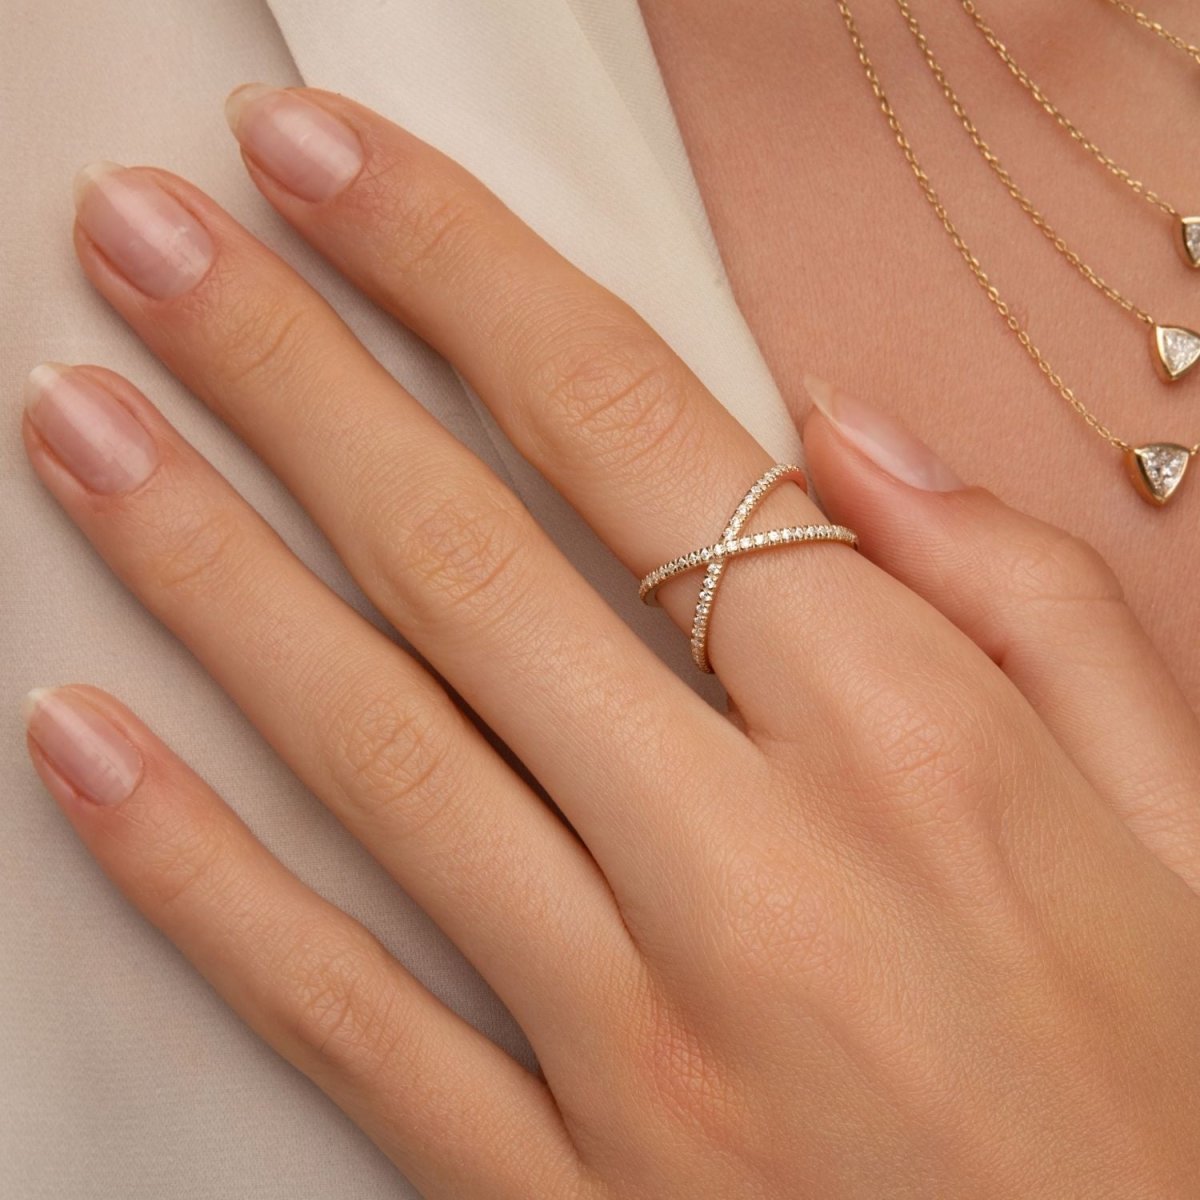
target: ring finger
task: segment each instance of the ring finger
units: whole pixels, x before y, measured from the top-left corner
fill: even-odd
[[[636,574],[716,539],[731,507],[772,462],[750,434],[718,404],[669,346],[632,310],[558,254],[462,167],[367,108],[330,93],[281,91],[254,85],[234,92],[228,110],[251,176],[271,203],[360,287],[453,362],[484,399],[513,443],[567,498]],[[803,600],[858,586],[871,569],[850,554],[817,552],[804,556],[813,586],[791,594],[786,612],[756,605],[769,627],[724,621],[712,633],[714,664],[745,716],[754,716],[757,696],[739,694],[749,671],[727,670],[728,664],[751,664],[755,686],[769,675],[779,655],[762,653],[790,624],[792,637]],[[758,556],[727,575],[724,604],[738,607],[744,597],[769,595],[796,564],[785,556]],[[784,487],[768,501],[772,525],[820,521],[820,512],[797,488]],[[680,624],[690,626],[696,588],[685,582],[664,587],[661,601]],[[794,677],[790,667],[778,670],[780,685]]]

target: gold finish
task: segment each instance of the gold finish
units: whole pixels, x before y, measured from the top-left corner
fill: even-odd
[[[974,0],[959,0],[963,8],[972,19],[979,31],[1013,76],[1048,115],[1052,117],[1061,128],[1111,174],[1127,186],[1136,194],[1178,222],[1185,220],[1200,220],[1200,218],[1184,218],[1180,210],[1155,192],[1108,156],[1059,109],[1014,59],[1004,44],[989,27],[975,5]]]
[[[842,18],[856,55],[879,107],[924,197],[977,283],[1037,368],[1059,395],[1093,432],[1115,449],[1127,455],[1135,449],[1092,412],[1055,370],[1001,294],[953,222],[939,194],[922,166],[882,85],[846,0],[833,0]],[[1189,459],[1200,453],[1199,441],[1186,450]]]
[[[975,148],[1012,198],[1040,232],[1049,240],[1055,249],[1083,278],[1109,300],[1155,332],[1151,340],[1156,373],[1163,382],[1172,383],[1180,379],[1195,362],[1194,357],[1180,370],[1177,361],[1165,353],[1163,340],[1158,334],[1161,329],[1190,333],[1179,326],[1162,326],[1146,311],[1106,281],[1071,248],[1024,192],[981,134],[958,97],[916,17],[908,0],[894,0],[930,71]],[[972,9],[971,0],[963,0]]]
[[[1178,50],[1189,56],[1195,62],[1200,63],[1200,48],[1189,43],[1181,37],[1170,32],[1160,23],[1139,10],[1125,0],[1107,0],[1110,4],[1133,19],[1144,28],[1154,33]]]
[[[894,0],[940,89],[978,152],[1025,214],[1061,255],[1080,273],[1083,278],[1110,300],[1144,324],[1153,327],[1158,323],[1151,315],[1106,282],[1071,249],[1018,185],[982,136],[956,94],[907,0]]]
[[[758,479],[741,500],[717,542],[677,557],[663,564],[644,576],[639,585],[639,597],[646,604],[655,604],[657,589],[668,580],[703,567],[706,573],[696,603],[691,636],[691,654],[696,666],[707,674],[713,671],[707,652],[708,627],[718,588],[728,562],[739,555],[815,541],[832,541],[857,546],[857,534],[843,525],[818,524],[778,528],[751,535],[741,535],[746,522],[771,490],[787,480],[804,485],[804,475],[799,466],[778,463]]]
[[[1126,456],[1127,467],[1131,478],[1140,496],[1154,506],[1161,507],[1169,501],[1180,485],[1195,451],[1173,443],[1158,443],[1139,447],[1131,447]]]

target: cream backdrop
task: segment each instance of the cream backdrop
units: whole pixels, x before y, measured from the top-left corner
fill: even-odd
[[[162,937],[130,910],[83,851],[27,764],[18,706],[30,686],[86,680],[112,690],[142,715],[238,809],[258,835],[303,879],[364,922],[439,995],[526,1062],[529,1048],[493,995],[433,926],[286,770],[185,651],[128,596],[36,482],[19,447],[19,387],[29,367],[44,359],[107,364],[139,384],[325,579],[362,612],[368,608],[319,534],[263,466],[161,368],[82,280],[70,249],[70,178],[90,158],[162,165],[192,178],[301,269],[331,299],[380,359],[462,440],[503,473],[587,575],[680,671],[690,671],[681,637],[631,597],[631,579],[511,449],[447,365],[364,302],[287,229],[250,186],[220,112],[225,92],[244,80],[329,87],[368,103],[459,158],[566,254],[638,307],[728,404],[779,458],[798,454],[797,438],[729,290],[634,0],[192,0],[0,0],[0,160],[8,164],[0,207],[0,356],[9,405],[1,434],[0,525],[3,802],[0,806],[0,1195],[6,1200],[174,1200],[217,1196],[253,1200],[362,1200],[413,1195],[386,1160],[311,1084],[256,1041]]]

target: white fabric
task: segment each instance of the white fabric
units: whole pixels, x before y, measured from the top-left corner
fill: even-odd
[[[303,879],[364,922],[439,995],[526,1062],[530,1052],[510,1018],[461,957],[285,769],[197,665],[123,590],[33,478],[19,444],[18,391],[26,370],[41,359],[100,362],[132,377],[271,522],[308,563],[363,612],[371,612],[311,523],[243,445],[182,390],[83,281],[70,251],[70,177],[82,162],[99,157],[164,165],[194,179],[313,279],[383,362],[460,438],[501,472],[596,585],[680,671],[690,672],[682,637],[633,602],[630,578],[507,444],[449,367],[361,299],[273,215],[246,179],[219,110],[224,93],[243,80],[331,87],[366,102],[456,156],[565,253],[639,309],[778,458],[794,458],[798,440],[729,290],[634,0],[272,0],[120,0],[5,0],[0,7],[0,157],[7,167],[0,223],[0,359],[11,403],[0,433],[0,547],[3,801],[0,805],[0,1196],[34,1200],[170,1200],[216,1196],[253,1200],[370,1200],[414,1195],[372,1145],[312,1086],[248,1033],[166,941],[131,911],[83,850],[28,766],[17,708],[30,686],[83,680],[111,689],[141,714],[240,811],[255,831]]]

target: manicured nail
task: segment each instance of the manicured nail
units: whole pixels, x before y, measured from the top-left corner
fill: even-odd
[[[363,166],[363,150],[355,131],[327,111],[290,91],[249,83],[236,89],[226,100],[226,115],[232,132],[255,163],[283,187],[305,201],[318,202],[332,198],[355,178]]]
[[[70,690],[43,688],[29,692],[24,707],[27,729],[32,740],[56,773],[76,791],[99,805],[114,805],[128,798],[142,777],[143,761],[139,752],[123,733],[98,711]]]
[[[59,460],[86,489],[103,494],[120,494],[138,488],[153,472],[158,462],[156,443],[126,405],[92,378],[59,364],[45,363],[34,368],[25,385],[26,410],[31,424]]]
[[[197,284],[209,270],[214,256],[214,244],[207,230],[173,197],[146,176],[109,162],[97,162],[82,168],[75,180],[75,200],[79,224],[114,266],[134,286],[152,298],[163,299],[183,294]]]
[[[880,411],[860,400],[850,396],[821,379],[806,374],[804,384],[816,407],[837,428],[841,435],[886,472],[903,482],[923,490],[948,491],[961,489],[967,486],[931,449]]]

